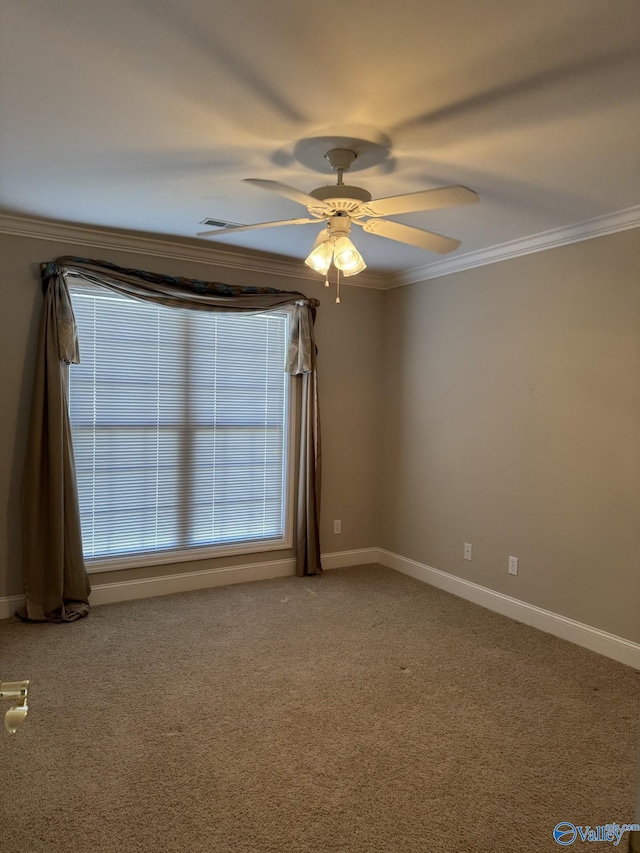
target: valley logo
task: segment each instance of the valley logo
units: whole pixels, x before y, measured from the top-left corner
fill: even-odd
[[[595,827],[587,826],[577,826],[569,822],[560,822],[553,830],[553,838],[559,845],[566,846],[572,845],[578,838],[584,842],[611,842],[617,847],[626,832],[640,830],[640,824],[627,824],[619,825],[615,823]]]

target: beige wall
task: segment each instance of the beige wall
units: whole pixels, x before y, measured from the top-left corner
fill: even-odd
[[[640,642],[640,231],[632,230],[393,290],[385,294],[383,449],[380,547],[614,634]],[[509,554],[520,557],[519,577],[506,573]],[[463,542],[473,543],[473,562],[463,560]]]
[[[219,280],[234,284],[254,284],[304,292],[321,300],[316,326],[323,443],[323,490],[321,532],[324,553],[370,547],[376,542],[378,510],[378,469],[375,463],[379,449],[380,399],[379,366],[383,292],[344,285],[341,305],[335,305],[332,294],[325,290],[321,282],[251,273],[206,264],[0,234],[0,292],[3,300],[0,315],[0,397],[3,406],[0,415],[0,596],[22,594],[21,555],[20,488],[40,304],[39,262],[67,254],[102,258],[123,265],[183,276]],[[292,552],[274,550],[270,553],[106,573],[91,576],[95,583],[142,577],[287,558]],[[332,521],[342,519],[342,535],[334,536]]]

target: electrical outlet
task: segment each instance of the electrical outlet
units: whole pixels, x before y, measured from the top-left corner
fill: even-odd
[[[518,576],[518,562],[519,562],[518,558],[513,556],[509,556],[508,573],[514,575]]]
[[[334,534],[341,534],[341,520],[334,520],[333,525],[333,530]]]
[[[468,543],[464,543],[464,559],[470,561],[472,560],[472,544]]]

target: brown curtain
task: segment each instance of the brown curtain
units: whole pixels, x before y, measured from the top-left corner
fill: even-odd
[[[24,566],[26,607],[20,615],[33,621],[71,621],[87,614],[90,587],[83,559],[79,509],[66,385],[68,364],[79,363],[77,333],[66,278],[69,274],[128,296],[174,307],[205,311],[261,312],[286,308],[292,313],[285,370],[301,381],[300,450],[296,534],[296,570],[298,575],[321,574],[318,518],[320,503],[320,446],[315,344],[313,328],[318,301],[299,293],[266,288],[232,286],[221,283],[167,276],[118,266],[108,262],[64,256],[42,266],[44,297],[23,483]]]
[[[291,372],[298,374],[301,380],[300,440],[296,540],[296,575],[321,574],[320,564],[319,517],[321,482],[321,456],[316,361],[316,350],[313,338],[313,318],[311,312],[299,312],[292,321],[287,362]]]
[[[84,567],[74,459],[68,410],[66,364],[79,362],[75,322],[65,278],[61,275],[50,279],[45,293],[39,332],[38,351],[28,436],[23,486],[23,543],[26,607],[19,615],[34,621],[71,621],[88,614],[90,585]]]

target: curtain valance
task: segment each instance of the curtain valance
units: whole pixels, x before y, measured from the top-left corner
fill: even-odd
[[[79,363],[78,343],[70,297],[64,279],[65,274],[74,275],[91,284],[110,289],[123,295],[172,307],[206,311],[224,311],[257,313],[290,307],[294,321],[290,325],[290,333],[285,370],[294,375],[310,372],[312,368],[313,325],[319,301],[296,291],[283,291],[271,288],[231,285],[224,283],[179,277],[122,267],[106,261],[97,261],[71,256],[65,256],[41,265],[43,288],[46,293],[52,281],[62,278],[61,286],[57,288],[56,313],[60,346],[60,358],[67,363]]]

